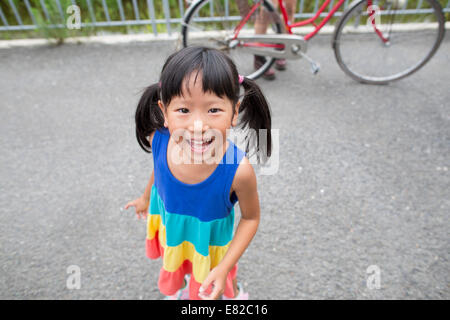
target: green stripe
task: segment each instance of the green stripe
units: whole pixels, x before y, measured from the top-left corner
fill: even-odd
[[[234,206],[230,213],[226,218],[204,222],[195,217],[181,214],[166,212],[164,204],[157,191],[156,187],[153,185],[151,192],[149,213],[152,215],[160,215],[162,222],[166,229],[166,245],[174,247],[180,245],[183,241],[188,241],[193,244],[197,252],[205,256],[209,255],[209,246],[225,246],[231,241],[233,232],[234,222]]]

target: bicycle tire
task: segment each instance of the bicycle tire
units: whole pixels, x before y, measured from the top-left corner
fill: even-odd
[[[184,47],[195,45],[203,45],[219,49],[228,53],[236,64],[239,73],[249,78],[254,80],[260,77],[272,66],[276,59],[272,57],[265,57],[265,63],[259,68],[255,70],[249,71],[249,65],[254,66],[249,62],[254,56],[246,53],[247,58],[245,62],[243,61],[241,67],[239,64],[238,58],[232,56],[232,49],[228,47],[224,48],[210,44],[202,44],[192,43],[190,36],[190,30],[198,29],[196,25],[194,28],[194,17],[209,4],[212,2],[214,10],[216,8],[214,4],[218,4],[220,0],[200,0],[191,4],[191,5],[187,10],[183,18],[182,28],[181,32],[182,36],[182,42]],[[282,27],[280,17],[271,19],[270,24],[274,33],[278,34],[282,33]],[[276,11],[272,4],[266,0],[262,0],[262,5],[269,13],[274,14]],[[224,33],[215,37],[221,37],[216,40],[217,44],[221,42],[222,44],[226,42],[225,40],[227,32]],[[222,21],[222,26],[227,23],[231,23],[232,22]],[[225,16],[219,13],[218,18]],[[251,24],[248,20],[246,24],[247,25]],[[221,30],[225,29],[223,26]],[[218,29],[217,32],[221,32]]]
[[[368,23],[375,19],[375,15],[369,19],[363,13],[370,9],[362,10],[367,7],[367,0],[355,1],[345,12],[335,27],[332,44],[336,59],[339,65],[344,72],[358,82],[370,84],[386,84],[409,76],[424,66],[432,57],[438,49],[444,37],[445,31],[445,18],[440,4],[435,0],[424,0],[419,2],[416,9],[421,5],[428,4],[429,8],[422,10],[424,14],[431,13],[427,18],[433,17],[435,21],[426,25],[422,22],[408,25],[393,22],[394,19],[406,19],[399,10],[407,12],[409,7],[414,8],[414,1],[403,3],[399,0],[390,0],[372,1],[381,5],[385,2],[385,6],[378,6],[386,10],[380,14],[379,22],[374,22],[377,27],[389,30],[387,34],[380,30],[382,35],[389,40],[387,44],[383,43],[375,31],[374,27]],[[356,51],[366,49],[371,52],[359,60]],[[421,18],[420,14],[410,13],[409,20]],[[382,74],[382,69],[385,64],[392,74]],[[400,37],[415,39],[406,41],[407,46],[403,45]],[[414,38],[413,26],[422,34]],[[368,28],[366,33],[356,30],[359,26]],[[422,37],[425,42],[425,36],[427,36],[425,45],[417,43]],[[363,41],[349,40],[352,36],[359,39],[365,38],[364,43]],[[377,50],[382,47],[380,55],[369,49]],[[390,24],[383,24],[382,19],[389,20]],[[388,50],[393,56],[386,58]],[[344,43],[349,47],[343,51]],[[355,26],[347,26],[350,21]],[[425,54],[422,54],[421,45],[424,49]],[[419,56],[419,60],[410,56]],[[354,41],[355,45],[352,49],[352,41]],[[396,51],[401,53],[395,57]],[[408,66],[409,61],[415,62]],[[366,25],[360,22],[366,20]],[[395,51],[391,48],[395,46]],[[399,8],[401,3],[403,7]]]

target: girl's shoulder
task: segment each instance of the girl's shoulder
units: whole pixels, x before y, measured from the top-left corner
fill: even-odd
[[[155,134],[157,130],[155,130],[151,133],[150,134],[148,138],[150,145],[151,146],[153,146],[153,139]]]
[[[164,127],[163,128],[155,129],[148,137],[148,141],[149,139],[150,146],[153,146],[154,140],[155,142],[160,134],[165,135],[169,134],[168,129]],[[157,136],[157,138],[154,137]]]

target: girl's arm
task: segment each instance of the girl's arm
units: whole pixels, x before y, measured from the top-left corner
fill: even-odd
[[[138,218],[139,220],[141,217],[145,218],[147,217],[150,200],[150,195],[152,186],[154,182],[154,171],[152,171],[152,174],[148,184],[142,196],[126,204],[124,208],[125,210],[129,208],[130,207],[135,207],[135,211]]]
[[[151,190],[152,186],[154,183],[154,170],[152,170],[152,174],[143,195],[140,197],[126,204],[124,208],[125,210],[129,208],[130,207],[135,207],[136,214],[139,220],[141,218],[141,214],[145,219],[147,216],[149,206]],[[149,139],[150,144],[152,144],[155,131],[150,134]]]
[[[260,221],[260,211],[259,200],[257,190],[256,176],[253,168],[246,157],[244,157],[236,173],[233,190],[237,195],[241,211],[241,217],[234,236],[226,253],[219,265],[214,268],[202,284],[200,288],[200,296],[205,299],[218,299],[225,289],[226,277],[233,267],[238,261],[250,243],[256,232]],[[211,283],[214,283],[214,288],[212,292],[209,296],[202,294]]]
[[[152,170],[152,176],[151,176],[146,188],[145,189],[143,197],[149,202],[150,202],[150,193],[152,189],[153,184],[155,181],[155,170]],[[153,146],[153,138],[155,135],[155,131],[153,131],[148,137],[148,141],[149,141],[151,146]],[[153,165],[155,165],[154,163]]]
[[[153,184],[154,184],[154,170],[152,170],[152,174],[150,179],[144,192],[143,197],[145,200],[149,202],[150,198],[151,189]]]
[[[154,184],[154,170],[152,170],[152,174],[148,184],[144,192],[143,197],[147,202],[149,202],[152,185]],[[153,136],[154,138],[155,131],[154,131],[149,135],[148,139],[150,143],[151,146],[153,146]]]

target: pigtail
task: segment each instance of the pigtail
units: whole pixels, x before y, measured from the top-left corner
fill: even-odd
[[[249,153],[249,144],[255,145],[252,141],[256,138],[256,147],[255,151],[257,155],[258,162],[266,163],[271,154],[272,150],[271,127],[271,111],[266,99],[259,87],[254,80],[243,77],[242,86],[244,87],[245,91],[244,97],[240,105],[239,112],[242,118],[240,122],[243,128],[247,127],[254,130],[252,134],[256,134],[256,137],[246,136],[246,153]],[[264,143],[261,143],[260,136],[262,136]],[[268,129],[264,132],[259,129]]]
[[[151,153],[151,146],[148,137],[154,130],[164,127],[164,117],[157,103],[160,98],[160,88],[158,83],[149,86],[144,91],[137,106],[135,117],[136,129],[136,137],[141,148],[146,152]]]

